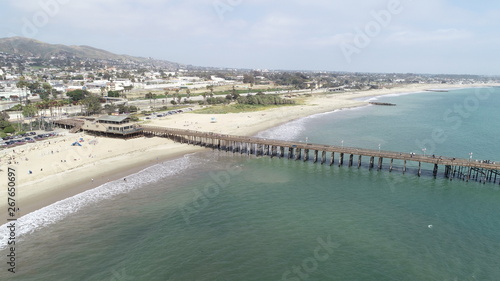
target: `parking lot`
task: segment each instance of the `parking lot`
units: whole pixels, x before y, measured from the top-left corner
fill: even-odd
[[[146,117],[143,119],[152,119],[159,118],[163,117],[177,114],[187,112],[189,112],[193,110],[192,108],[186,108],[184,109],[172,110],[165,112],[157,112],[149,114],[146,114]]]
[[[33,132],[29,132],[20,135],[10,136],[4,137],[0,142],[0,146],[3,148],[8,148],[17,146],[22,145],[28,143],[32,143],[38,141],[39,141],[59,135],[55,132],[39,133]]]

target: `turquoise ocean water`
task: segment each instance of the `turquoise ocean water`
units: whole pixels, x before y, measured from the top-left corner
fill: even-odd
[[[404,176],[399,168],[390,173],[387,169],[350,168],[263,157],[250,157],[215,151],[207,151],[157,165],[127,177],[127,182],[117,181],[43,209],[18,221],[20,235],[16,249],[16,274],[6,272],[7,250],[2,245],[0,280],[328,280],[500,280],[500,200],[499,185],[446,180],[441,172],[436,179],[426,173],[418,178],[412,166]],[[380,97],[378,101],[397,103],[396,107],[372,106],[317,115],[295,121],[258,134],[264,137],[377,149],[431,154],[468,158],[472,152],[472,160],[500,160],[499,131],[500,88],[479,90],[471,89],[454,90],[446,93],[427,92],[415,94]],[[3,224],[0,234],[4,243],[7,233]]]

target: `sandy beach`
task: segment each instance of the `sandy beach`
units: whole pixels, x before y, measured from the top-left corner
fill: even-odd
[[[174,143],[168,139],[143,137],[127,140],[96,137],[81,133],[73,134],[63,131],[60,136],[42,141],[0,151],[1,181],[2,186],[7,187],[7,167],[15,167],[17,176],[17,189],[16,200],[21,216],[48,205],[111,181],[121,180],[128,175],[160,162],[180,157],[187,154],[205,150],[203,148]],[[366,105],[360,98],[405,93],[419,92],[429,89],[441,89],[483,87],[487,85],[431,85],[419,84],[389,89],[315,95],[308,98],[303,105],[281,107],[264,111],[215,115],[207,114],[186,113],[155,119],[146,124],[151,125],[239,135],[253,135],[260,131],[300,118],[320,113]],[[7,210],[6,192],[1,192],[0,209]],[[76,141],[82,146],[71,146]],[[216,123],[211,122],[212,117],[217,119]],[[5,220],[6,212],[2,212]]]

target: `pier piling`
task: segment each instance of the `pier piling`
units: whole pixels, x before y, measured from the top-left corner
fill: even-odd
[[[358,155],[358,169],[362,164],[362,156],[370,156],[369,165],[370,170],[374,167],[374,158],[378,156],[378,170],[383,170],[383,158],[390,158],[389,172],[394,169],[394,159],[403,160],[402,172],[406,174],[408,161],[413,163],[418,161],[418,177],[423,173],[422,163],[433,164],[432,173],[433,177],[437,177],[440,165],[444,166],[444,176],[451,180],[457,178],[465,181],[474,180],[481,183],[491,182],[495,183],[500,174],[500,165],[490,161],[472,162],[468,159],[461,159],[446,157],[432,157],[405,153],[391,152],[383,152],[374,150],[334,146],[295,142],[263,139],[254,137],[249,137],[226,135],[188,130],[166,128],[142,125],[142,134],[146,136],[155,136],[168,138],[176,142],[200,146],[221,151],[251,155],[285,158],[286,149],[288,149],[286,158],[299,160],[308,161],[310,149],[314,151],[313,162],[324,164],[327,160],[327,153],[331,153],[329,163],[331,167],[335,162],[335,153],[339,153],[338,167],[343,165],[345,152],[349,154],[348,166],[353,167],[354,155]]]

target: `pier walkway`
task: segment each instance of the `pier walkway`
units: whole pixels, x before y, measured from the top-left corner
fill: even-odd
[[[429,155],[419,155],[406,153],[327,145],[267,139],[254,137],[248,137],[178,129],[141,125],[144,135],[151,136],[165,137],[178,142],[201,146],[230,152],[260,156],[277,157],[298,160],[319,162],[324,165],[327,161],[330,166],[336,163],[340,166],[344,165],[361,167],[363,157],[368,159],[368,165],[370,169],[375,167],[380,170],[384,168],[384,158],[389,161],[387,168],[391,171],[395,169],[401,169],[405,174],[410,166],[415,167],[418,177],[422,174],[422,163],[428,163],[434,177],[438,175],[439,168],[444,167],[444,176],[450,179],[475,180],[483,183],[490,182],[495,183],[500,180],[500,163],[473,160]]]

